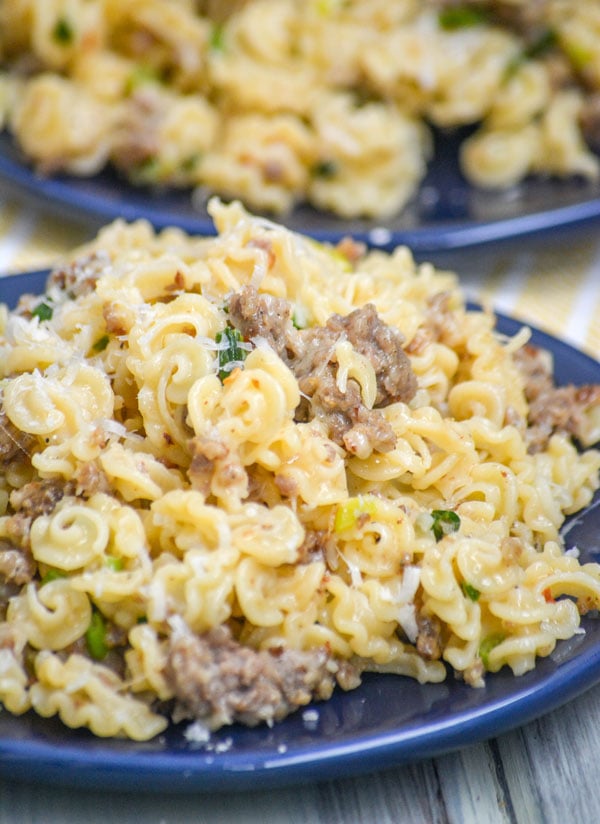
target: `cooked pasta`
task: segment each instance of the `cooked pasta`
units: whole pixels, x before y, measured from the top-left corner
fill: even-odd
[[[216,237],[190,237],[173,228],[156,234],[147,223],[112,223],[50,273],[45,295],[24,295],[14,311],[0,313],[0,700],[12,714],[31,710],[103,736],[154,737],[170,723],[188,719],[211,730],[230,723],[272,723],[313,700],[327,700],[334,688],[353,689],[369,669],[436,683],[452,672],[476,689],[503,666],[524,673],[560,641],[581,632],[580,615],[600,606],[600,564],[579,562],[576,549],[565,547],[560,531],[566,516],[587,507],[600,483],[600,387],[555,387],[547,354],[530,346],[527,328],[508,339],[495,332],[492,312],[467,308],[455,275],[414,262],[408,249],[369,251],[349,239],[329,247],[246,212],[239,202],[210,201]]]
[[[0,119],[37,172],[91,175],[110,165],[135,185],[186,187],[192,191],[192,202],[203,208],[210,193],[243,201],[253,210],[283,215],[303,202],[346,218],[361,216],[382,220],[398,214],[417,192],[432,153],[432,130],[467,129],[458,160],[467,179],[477,187],[506,189],[530,175],[599,177],[600,0],[463,0],[343,0],[252,0],[211,3],[175,0],[7,0],[0,4]]]

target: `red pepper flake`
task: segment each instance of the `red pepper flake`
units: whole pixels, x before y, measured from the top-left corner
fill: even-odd
[[[550,587],[546,587],[542,592],[543,595],[547,603],[555,603],[555,599],[552,594],[551,589]]]

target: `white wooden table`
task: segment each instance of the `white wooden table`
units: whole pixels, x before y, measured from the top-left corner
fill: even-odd
[[[567,822],[590,824],[600,820],[600,684],[567,705],[513,732],[441,757],[358,777],[282,789],[238,793],[173,795],[115,793],[110,785],[103,791],[64,789],[17,782],[6,776],[0,778],[0,824],[148,824],[288,822],[403,824],[547,824]],[[487,298],[500,310],[520,316],[600,358],[600,224],[583,229],[515,243],[437,256],[436,263],[459,272],[468,295]],[[84,229],[65,225],[55,217],[4,201],[0,190],[0,273],[42,265],[52,256],[85,238]]]

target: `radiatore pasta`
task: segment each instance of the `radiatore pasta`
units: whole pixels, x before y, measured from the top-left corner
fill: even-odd
[[[475,186],[494,189],[514,186],[529,175],[598,178],[600,139],[600,0],[465,0],[223,0],[219,3],[176,0],[8,0],[0,5],[0,118],[29,162],[42,174],[92,175],[110,165],[134,185],[189,188],[202,210],[210,194],[243,200],[253,210],[282,216],[301,203],[347,218],[387,219],[399,213],[417,192],[434,150],[433,129],[442,143],[447,130],[463,129],[459,161],[466,179]]]
[[[509,339],[496,333],[491,311],[468,308],[454,274],[415,263],[406,247],[389,254],[366,249],[349,239],[330,247],[247,213],[239,203],[212,201],[216,237],[190,237],[173,228],[157,234],[145,223],[114,222],[51,272],[44,295],[24,295],[15,310],[0,314],[0,701],[8,712],[58,716],[68,727],[86,727],[96,735],[151,739],[173,722],[191,721],[212,730],[230,723],[273,723],[314,700],[327,700],[335,689],[356,689],[365,670],[415,678],[414,688],[454,675],[476,689],[503,666],[520,676],[562,641],[582,631],[579,617],[600,605],[600,565],[579,561],[576,547],[566,548],[559,532],[566,516],[587,507],[600,483],[600,387],[555,387],[547,354],[531,347],[527,328]]]

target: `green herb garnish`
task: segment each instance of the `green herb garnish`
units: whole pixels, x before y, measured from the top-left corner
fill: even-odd
[[[197,167],[201,159],[201,155],[199,153],[195,153],[183,159],[180,167],[182,171],[186,173],[190,173],[194,171]]]
[[[558,41],[557,36],[555,31],[551,29],[546,29],[521,52],[511,59],[507,67],[506,73],[509,77],[513,75],[527,59],[534,59],[542,56],[549,50],[557,45]]]
[[[238,329],[228,326],[221,332],[217,332],[216,339],[217,344],[222,344],[219,348],[218,354],[219,376],[222,381],[230,374],[234,367],[244,361],[246,356],[246,351],[238,345],[242,340],[242,336]]]
[[[534,58],[545,54],[548,50],[557,45],[558,39],[556,32],[551,29],[546,29],[533,41],[528,45],[525,51],[526,56],[530,58]]]
[[[480,25],[487,22],[487,16],[484,10],[475,8],[470,6],[458,6],[456,7],[451,7],[439,11],[438,18],[440,27],[446,30],[453,30]]]
[[[440,541],[444,536],[457,531],[460,527],[460,518],[453,510],[433,510],[431,514],[433,521],[431,527],[436,541]]]
[[[129,171],[129,176],[132,182],[137,185],[146,185],[156,183],[160,180],[162,172],[160,161],[157,157],[150,157],[140,163]]]
[[[37,317],[41,321],[51,320],[53,314],[53,310],[52,306],[42,300],[35,308],[32,312],[32,317]]]
[[[104,351],[108,345],[109,341],[109,335],[105,335],[99,339],[94,343],[92,347],[94,351],[99,352]]]
[[[334,177],[338,171],[338,167],[334,160],[324,160],[315,164],[311,169],[313,176],[328,179]]]
[[[72,43],[74,39],[74,30],[68,19],[64,17],[60,17],[56,22],[52,33],[53,39],[58,43],[62,45],[68,45]]]
[[[463,582],[461,586],[464,593],[470,600],[474,602],[478,601],[481,594],[480,591],[467,582]]]
[[[117,572],[122,570],[124,566],[123,559],[119,557],[115,556],[107,555],[105,558],[105,565],[112,571]]]
[[[53,568],[48,569],[41,579],[40,586],[44,586],[46,584],[58,579],[64,578],[66,577],[66,573],[60,570]]]

